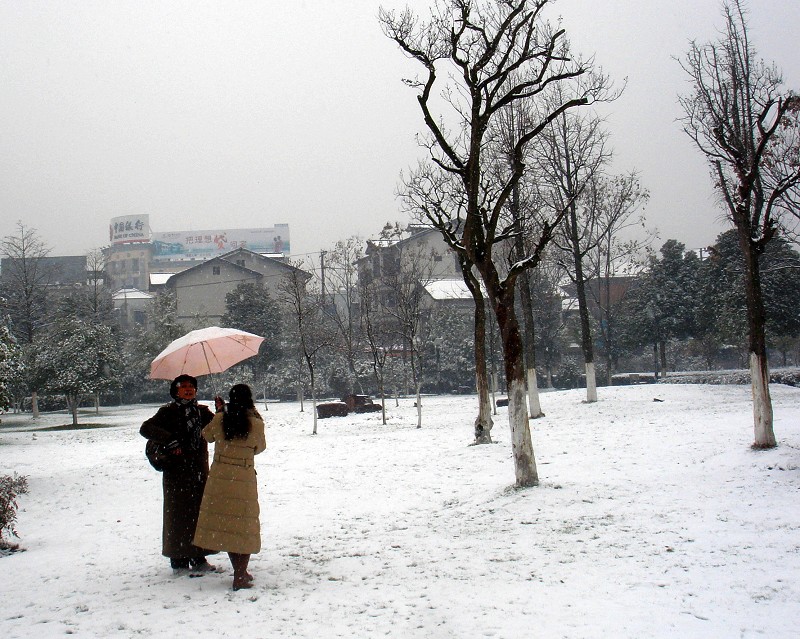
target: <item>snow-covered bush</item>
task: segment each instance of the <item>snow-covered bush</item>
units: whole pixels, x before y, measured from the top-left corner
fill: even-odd
[[[2,538],[7,533],[17,538],[18,536],[15,526],[17,514],[17,496],[28,492],[28,488],[27,477],[18,475],[15,472],[13,476],[7,475],[0,475],[0,550],[16,547]]]

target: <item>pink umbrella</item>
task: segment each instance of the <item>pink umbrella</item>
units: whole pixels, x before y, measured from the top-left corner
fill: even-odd
[[[196,377],[224,371],[243,360],[256,355],[264,338],[254,334],[235,329],[215,327],[209,327],[192,331],[170,343],[152,362],[150,375],[150,379],[173,379],[182,373]]]

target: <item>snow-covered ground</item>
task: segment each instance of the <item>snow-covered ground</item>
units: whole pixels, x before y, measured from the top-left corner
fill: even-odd
[[[797,637],[800,632],[800,388],[772,386],[778,449],[754,452],[749,386],[660,385],[600,388],[598,404],[582,404],[584,390],[543,394],[545,418],[531,422],[541,486],[515,491],[506,409],[499,409],[493,433],[496,445],[469,446],[476,397],[426,397],[423,429],[417,430],[413,400],[390,401],[387,427],[376,413],[321,420],[317,437],[311,435],[311,415],[294,404],[271,404],[266,417],[269,450],[257,458],[264,548],[251,562],[256,588],[234,592],[226,556],[212,558],[227,571],[198,578],[175,577],[160,552],[161,478],[146,462],[138,427],[156,406],[109,409],[82,414],[81,420],[108,427],[78,430],[43,430],[46,426],[70,421],[64,413],[40,417],[5,415],[0,430],[0,473],[17,472],[29,476],[30,492],[20,498],[19,541],[27,550],[0,558],[0,637],[381,637],[615,637]]]

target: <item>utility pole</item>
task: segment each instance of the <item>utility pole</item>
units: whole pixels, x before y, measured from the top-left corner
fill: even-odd
[[[326,291],[325,280],[325,256],[328,251],[321,250],[320,253],[320,260],[321,282],[321,294],[323,302],[324,303]]]

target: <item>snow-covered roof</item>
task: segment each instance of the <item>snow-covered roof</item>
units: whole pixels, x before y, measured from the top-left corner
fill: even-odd
[[[167,281],[174,273],[150,273],[149,278],[151,285],[164,285]]]
[[[425,290],[433,299],[438,301],[445,300],[452,300],[471,299],[472,295],[463,280],[459,279],[442,279],[430,282],[424,286]]]
[[[152,299],[153,295],[135,288],[124,288],[115,292],[112,296],[113,301],[114,300]]]

